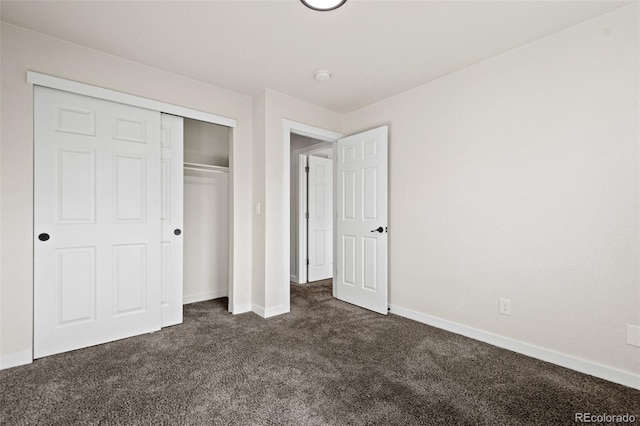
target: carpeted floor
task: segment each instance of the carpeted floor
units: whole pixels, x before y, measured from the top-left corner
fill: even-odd
[[[515,425],[574,424],[574,412],[619,414],[632,413],[640,420],[640,392],[552,365],[392,315],[384,317],[333,299],[329,281],[304,286],[292,285],[292,313],[265,320],[252,313],[233,316],[226,312],[226,299],[198,303],[185,306],[185,323],[150,334],[40,359],[30,365],[0,371],[0,425],[43,424],[85,424],[320,425]]]

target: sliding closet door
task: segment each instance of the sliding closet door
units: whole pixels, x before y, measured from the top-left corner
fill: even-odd
[[[183,322],[183,180],[183,140],[184,136],[183,125],[183,118],[162,113],[161,117],[162,125],[162,224],[162,274],[161,309],[162,327],[178,324]]]
[[[160,113],[143,109],[35,86],[34,92],[34,207],[34,357],[41,357],[160,329],[161,266]]]

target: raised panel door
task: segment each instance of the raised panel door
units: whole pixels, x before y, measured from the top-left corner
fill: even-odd
[[[372,130],[343,138],[338,141],[336,164],[337,193],[336,235],[339,242],[336,246],[336,298],[383,314],[387,313],[388,300],[387,277],[387,184],[387,168],[388,130],[385,126]]]
[[[162,188],[161,202],[162,242],[161,317],[162,327],[183,323],[183,318],[183,190],[184,186],[183,163],[183,147],[184,129],[183,118],[167,114],[161,114],[161,157],[161,176]]]
[[[331,278],[333,274],[333,160],[319,157],[309,156],[308,161],[309,168],[308,179],[308,211],[309,215],[308,224],[308,282]]]
[[[160,113],[52,89],[35,86],[34,91],[34,234],[34,357],[40,357],[160,329],[161,265],[160,222],[161,207],[160,186]]]

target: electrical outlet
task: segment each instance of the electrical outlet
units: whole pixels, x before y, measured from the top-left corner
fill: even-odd
[[[511,315],[511,300],[506,298],[500,298],[499,301],[499,313],[505,315]]]

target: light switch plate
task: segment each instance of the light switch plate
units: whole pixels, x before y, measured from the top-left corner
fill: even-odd
[[[629,324],[627,324],[627,344],[634,346],[640,347],[640,326]]]

